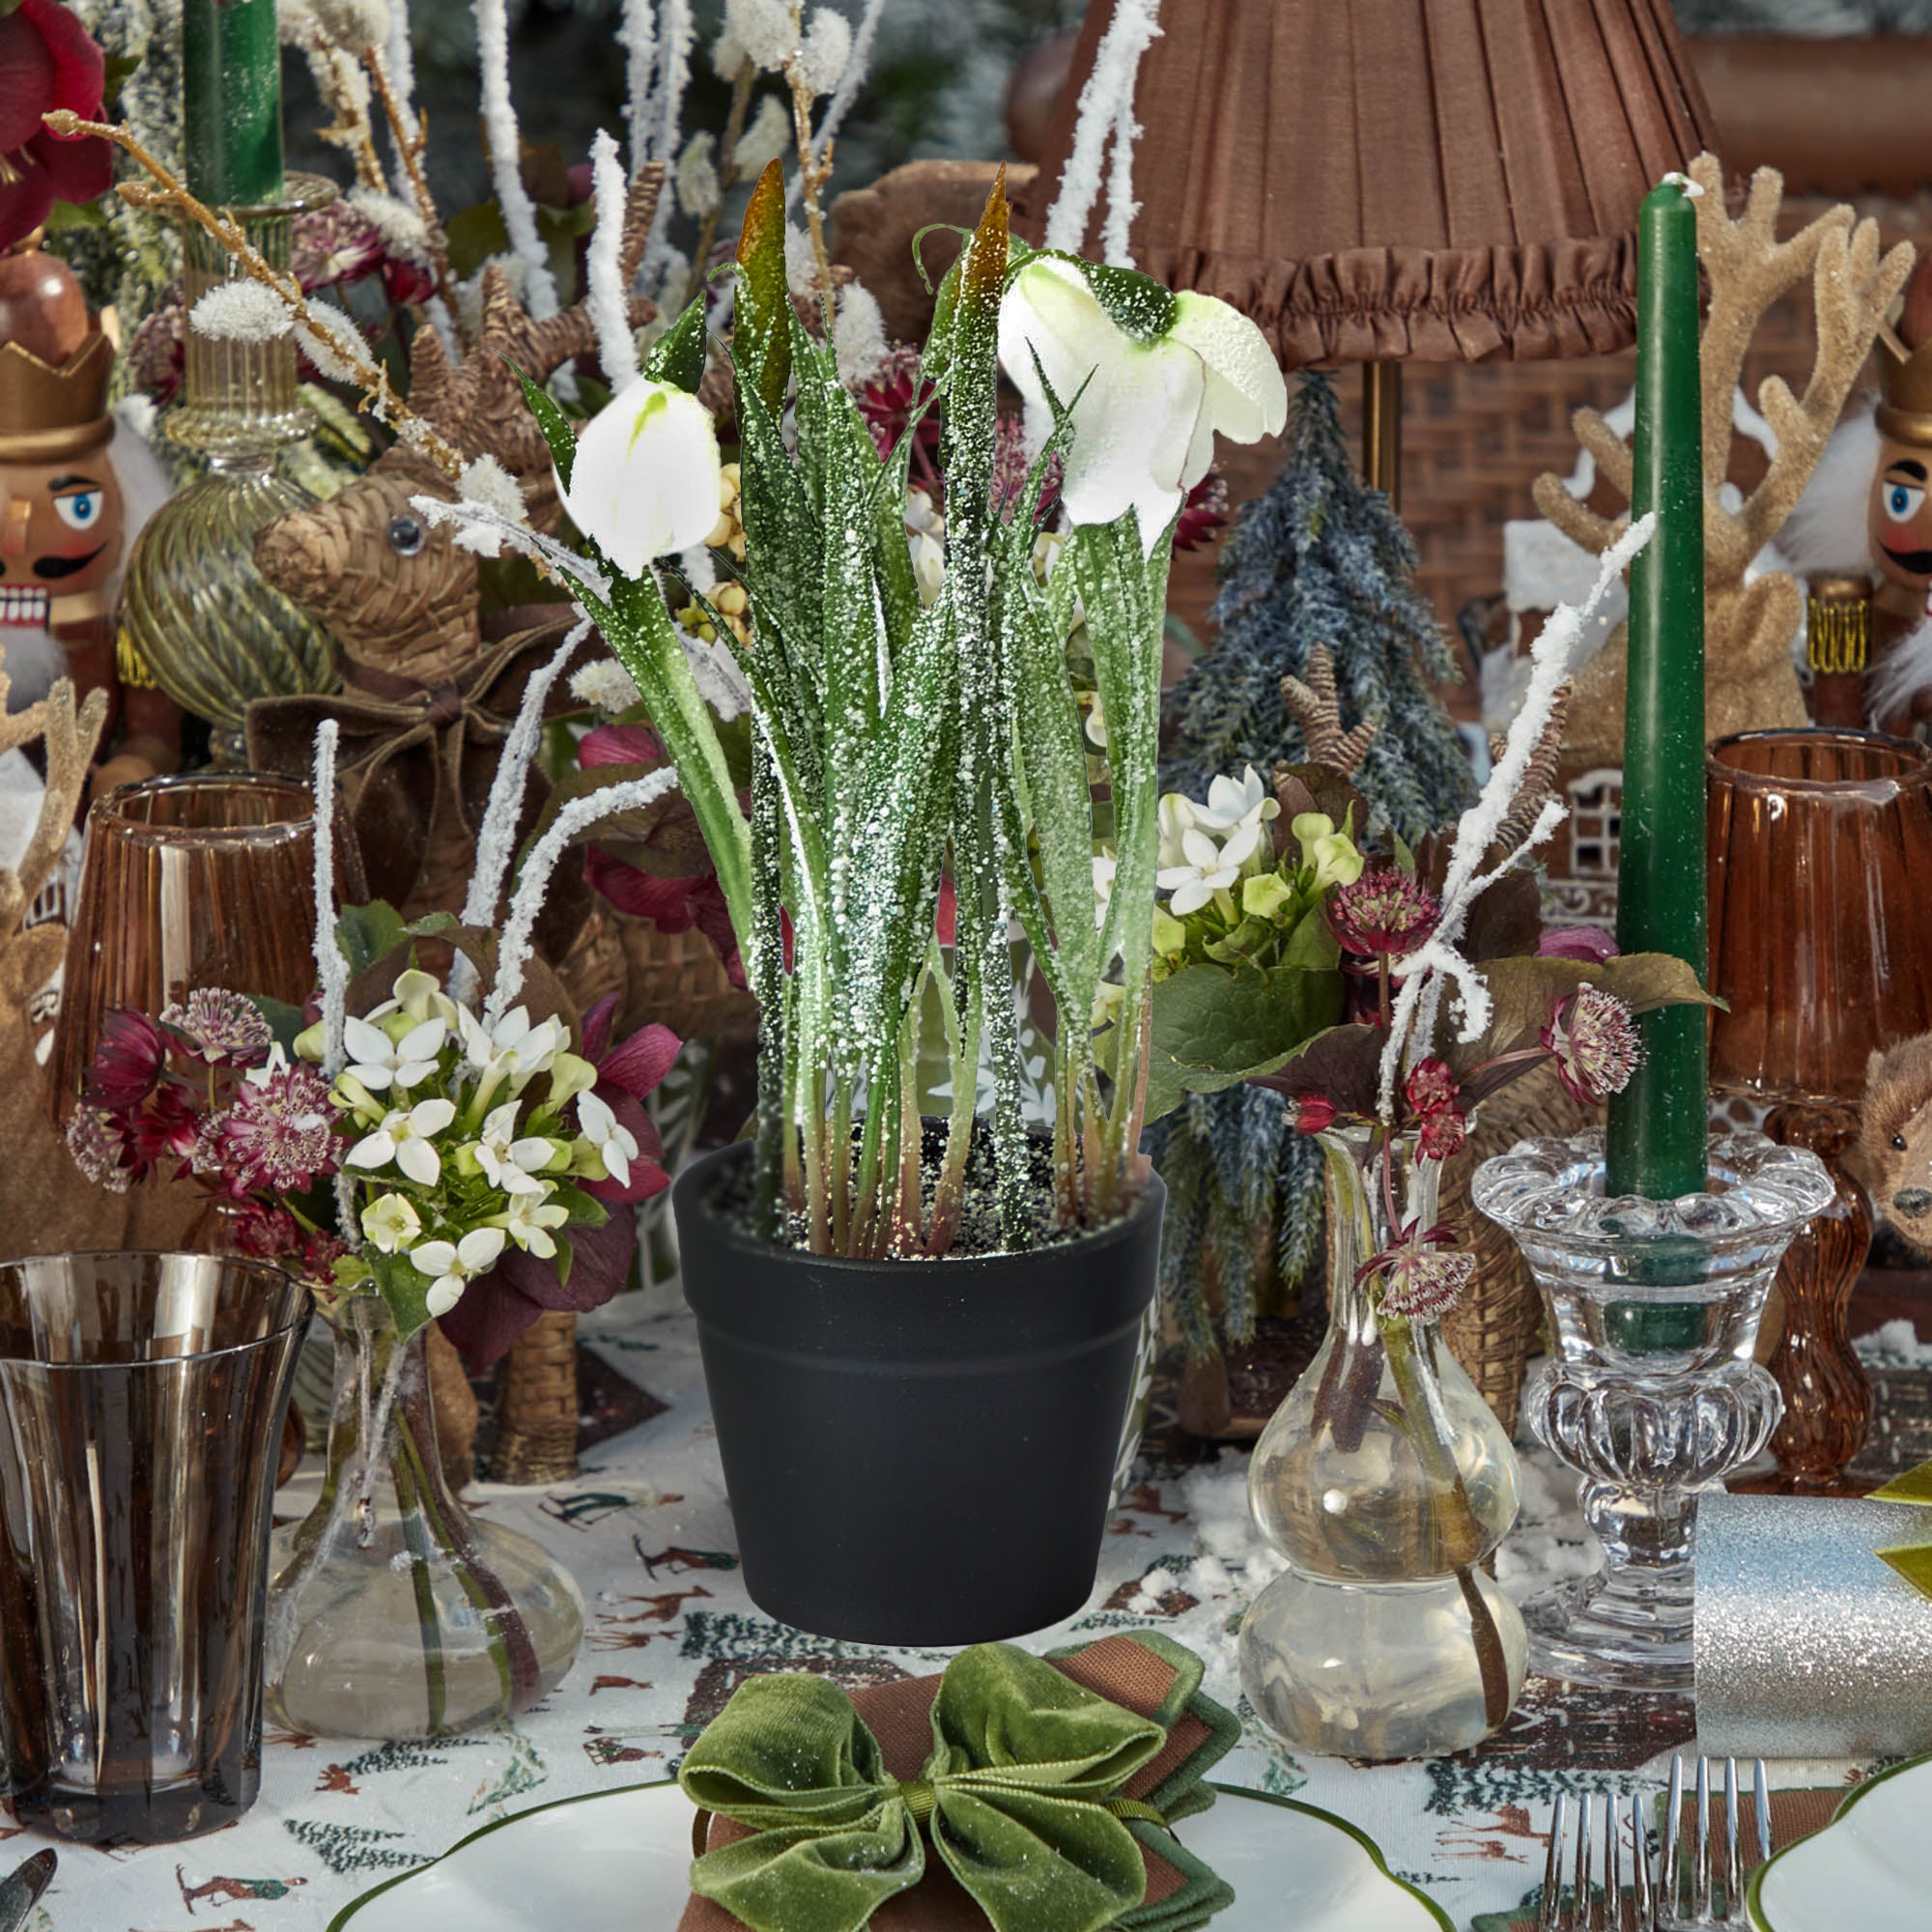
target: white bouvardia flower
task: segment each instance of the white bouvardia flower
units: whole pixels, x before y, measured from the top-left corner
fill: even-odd
[[[674,554],[704,541],[717,523],[722,469],[713,418],[696,397],[674,385],[639,378],[624,388],[580,432],[569,487],[558,480],[562,500],[578,529],[596,542],[612,564],[630,578],[640,578],[655,556]]]
[[[294,325],[290,308],[280,296],[261,282],[244,279],[218,284],[209,289],[196,302],[189,315],[195,332],[215,339],[267,342],[288,334]]]
[[[1073,437],[1066,454],[1062,497],[1073,525],[1109,525],[1133,508],[1148,554],[1211,463],[1216,433],[1244,443],[1280,433],[1286,421],[1287,386],[1264,336],[1253,322],[1224,301],[1193,292],[1175,294],[1137,272],[1043,253],[1031,257],[1009,280],[998,322],[1000,360],[1027,402],[1030,434],[1041,441],[1051,419],[1048,391],[1072,410]]]

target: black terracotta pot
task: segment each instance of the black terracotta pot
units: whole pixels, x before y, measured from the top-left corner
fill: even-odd
[[[941,1647],[1011,1637],[1059,1622],[1079,1608],[1093,1588],[1143,1315],[1153,1293],[1164,1188],[1152,1177],[1129,1217],[1082,1240],[1025,1254],[932,1261],[850,1261],[769,1246],[721,1217],[712,1204],[722,1181],[752,1157],[742,1142],[692,1165],[672,1189],[685,1293],[697,1320],[704,1370],[749,1594],[772,1617],[818,1634],[876,1643]]]

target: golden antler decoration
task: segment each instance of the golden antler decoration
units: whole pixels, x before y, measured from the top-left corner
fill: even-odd
[[[1691,163],[1700,256],[1712,292],[1702,341],[1706,570],[1707,735],[1803,724],[1806,714],[1788,648],[1801,613],[1801,592],[1789,575],[1771,573],[1746,583],[1745,570],[1783,524],[1804,490],[1889,305],[1911,274],[1916,255],[1908,242],[1880,257],[1877,222],[1857,221],[1850,207],[1833,209],[1782,242],[1776,238],[1783,183],[1773,169],[1754,174],[1743,215],[1734,223],[1725,213],[1720,163],[1707,153]],[[1801,398],[1776,375],[1760,384],[1756,407],[1777,436],[1778,449],[1762,480],[1735,512],[1721,502],[1733,430],[1733,403],[1755,325],[1774,304],[1807,276],[1812,280],[1818,351]],[[1621,629],[1577,677],[1572,755],[1613,762],[1620,756],[1627,665]],[[1544,517],[1581,547],[1600,555],[1623,530],[1628,516],[1605,517],[1572,496],[1562,477],[1547,473],[1534,484],[1533,498]],[[1632,449],[1594,410],[1574,416],[1575,432],[1605,481],[1628,497],[1632,481]]]

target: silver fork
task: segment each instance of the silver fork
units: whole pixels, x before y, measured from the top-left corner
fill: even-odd
[[[1662,1926],[1672,1928],[1744,1924],[1745,1920],[1741,1798],[1736,1758],[1725,1758],[1721,1839],[1719,1843],[1712,1779],[1713,1759],[1699,1756],[1696,1768],[1691,1840],[1682,1843],[1683,1757],[1674,1757],[1666,1801],[1662,1884]],[[1770,1793],[1764,1760],[1756,1759],[1753,1767],[1752,1806],[1757,1865],[1771,1857]],[[1721,1911],[1716,1889],[1720,1877],[1722,1888]]]
[[[1592,1885],[1599,1880],[1599,1861],[1593,1844],[1599,1806],[1588,1794],[1577,1798],[1579,1820],[1572,1855],[1564,1850],[1571,1804],[1566,1794],[1555,1799],[1542,1894],[1540,1932],[1657,1932],[1649,1834],[1644,1816],[1645,1799],[1633,1793],[1627,1806],[1631,1834],[1632,1889],[1624,1891],[1623,1857],[1616,1800],[1606,1792],[1601,1805],[1604,1844],[1601,1861],[1601,1889],[1593,1895]],[[1565,1887],[1566,1865],[1571,1883]]]

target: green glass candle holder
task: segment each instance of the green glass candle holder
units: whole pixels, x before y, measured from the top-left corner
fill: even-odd
[[[165,504],[146,526],[129,560],[119,621],[118,667],[124,684],[158,686],[185,709],[211,722],[216,761],[239,766],[245,711],[253,698],[334,690],[338,681],[335,645],[322,625],[262,578],[251,555],[255,532],[276,518],[310,506],[316,499],[278,469],[278,455],[309,435],[313,419],[298,400],[297,349],[292,336],[264,341],[209,338],[189,328],[185,345],[185,401],[165,424],[169,437],[206,462],[207,473]],[[279,271],[289,267],[294,217],[333,201],[336,189],[319,177],[292,175],[281,201],[232,210],[256,248]],[[185,299],[189,311],[209,289],[234,278],[226,252],[205,230],[189,224],[185,237]]]

